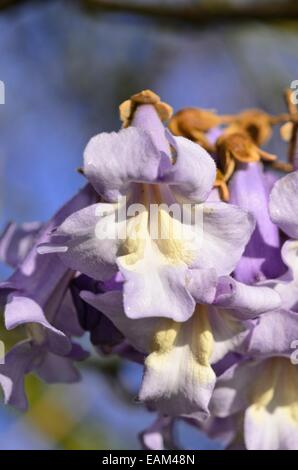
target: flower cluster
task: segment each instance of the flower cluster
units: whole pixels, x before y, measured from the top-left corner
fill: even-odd
[[[5,329],[21,332],[22,340],[14,345],[0,365],[0,382],[6,402],[24,410],[27,405],[24,383],[24,375],[34,370],[46,382],[72,382],[80,377],[73,362],[85,359],[88,354],[74,339],[89,330],[91,341],[98,350],[141,363],[144,368],[138,399],[157,414],[154,424],[140,435],[144,448],[156,449],[176,447],[172,428],[176,420],[186,420],[229,448],[264,449],[298,449],[298,360],[294,350],[298,345],[298,173],[298,147],[292,144],[297,132],[297,112],[293,109],[279,116],[271,116],[259,110],[249,110],[234,116],[221,116],[209,111],[192,108],[182,110],[172,117],[172,109],[151,91],[146,90],[133,96],[119,107],[123,128],[118,132],[102,133],[92,138],[85,150],[82,172],[88,184],[46,224],[8,225],[0,240],[0,257],[16,269],[10,279],[0,285],[0,298],[4,308]],[[282,134],[290,134],[292,153],[287,164],[260,147],[270,138],[274,125],[285,123]],[[290,172],[281,177],[277,170]]]

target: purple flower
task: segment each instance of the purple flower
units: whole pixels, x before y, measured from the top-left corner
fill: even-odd
[[[298,423],[297,410],[298,402],[297,398],[298,376],[297,366],[293,365],[288,358],[276,356],[264,359],[246,359],[234,365],[219,377],[212,399],[211,406],[212,413],[218,417],[225,418],[240,411],[244,411],[244,420],[243,429],[245,445],[248,450],[298,450]]]
[[[239,165],[232,177],[229,186],[231,202],[238,205],[243,208],[249,210],[254,216],[256,220],[256,226],[242,256],[235,269],[235,278],[250,285],[256,282],[277,277],[284,272],[284,267],[280,255],[280,239],[278,229],[270,219],[269,212],[269,188],[268,179],[263,169],[263,165],[259,162],[254,162],[246,164]]]
[[[124,280],[123,293],[125,314],[132,319],[151,317],[166,317],[180,322],[189,319],[194,312],[196,301],[213,302],[217,277],[231,273],[239,259],[254,227],[253,219],[248,212],[237,207],[219,202],[204,202],[211,190],[215,176],[215,164],[206,151],[196,144],[182,137],[174,137],[167,134],[153,106],[143,104],[136,109],[132,126],[117,133],[102,133],[92,139],[86,147],[84,159],[84,172],[94,187],[106,202],[88,207],[70,216],[53,235],[51,243],[40,248],[40,252],[58,252],[62,261],[73,270],[78,270],[97,280],[107,280],[120,271]],[[125,195],[129,204],[138,204],[138,213],[125,214],[117,220],[117,216],[123,208]],[[164,208],[174,203],[180,214],[185,210],[188,218],[187,222]],[[153,219],[151,211],[153,204],[157,209],[157,219]],[[158,235],[153,238],[152,231]]]
[[[26,400],[23,388],[23,375],[29,371],[34,370],[48,382],[65,380],[73,381],[78,375],[73,368],[71,361],[85,357],[86,353],[77,345],[71,344],[70,335],[80,336],[83,331],[78,325],[74,308],[69,298],[68,287],[70,281],[75,274],[63,265],[58,256],[45,257],[38,254],[36,248],[38,244],[47,240],[49,233],[68,216],[73,212],[89,204],[95,199],[96,195],[90,186],[86,186],[47,223],[36,233],[35,228],[32,237],[23,227],[24,239],[24,244],[17,230],[8,238],[8,231],[1,239],[1,250],[3,258],[16,260],[19,266],[7,282],[0,284],[0,295],[4,304],[4,317],[6,329],[10,330],[19,326],[24,326],[28,340],[18,344],[6,355],[5,362],[0,368],[0,382],[3,387],[6,401],[22,409],[26,407]],[[18,258],[12,258],[11,252],[22,245],[22,250],[17,250]]]
[[[27,325],[27,333],[28,339],[18,343],[6,354],[4,364],[0,366],[0,384],[3,390],[5,402],[21,410],[26,410],[28,405],[26,394],[24,388],[24,376],[29,373],[34,371],[39,377],[47,383],[72,383],[78,381],[80,376],[78,371],[72,362],[84,360],[89,354],[78,344],[72,342],[69,338],[72,336],[82,336],[83,330],[79,327],[75,311],[69,297],[65,296],[62,303],[58,309],[54,322],[54,326],[58,327],[61,335],[63,334],[68,346],[62,349],[57,347],[56,341],[50,333],[51,329],[43,331],[39,324],[32,324]]]
[[[144,376],[138,398],[166,415],[191,415],[195,413],[201,419],[208,417],[208,406],[215,384],[216,376],[212,366],[223,358],[229,351],[240,350],[250,331],[246,322],[262,313],[280,307],[280,296],[268,287],[245,286],[228,277],[221,279],[217,286],[214,305],[197,305],[193,316],[187,322],[177,322],[171,319],[151,317],[135,319],[128,318],[124,310],[123,292],[119,289],[97,294],[89,291],[82,291],[81,296],[85,301],[108,317],[136,350],[146,355]]]
[[[16,268],[26,256],[34,243],[36,237],[40,231],[42,226],[41,222],[32,222],[19,225],[11,221],[6,227],[0,237],[0,260],[10,266]]]

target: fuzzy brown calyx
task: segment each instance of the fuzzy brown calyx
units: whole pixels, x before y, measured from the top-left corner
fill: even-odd
[[[137,106],[144,104],[150,104],[154,106],[159,116],[162,121],[168,121],[171,117],[173,113],[173,110],[171,106],[161,101],[159,96],[150,90],[144,90],[140,92],[131,96],[131,98],[127,100],[120,104],[119,108],[120,118],[123,124],[123,127],[128,127],[131,123],[133,116]]]
[[[248,134],[255,144],[259,146],[262,145],[268,141],[272,135],[272,128],[275,122],[274,118],[265,112],[261,110],[257,109],[249,109],[235,116],[234,124],[238,126]]]
[[[219,166],[226,182],[229,180],[236,168],[237,163],[245,163],[256,162],[262,160],[269,162],[275,161],[277,157],[259,148],[253,141],[248,133],[236,127],[231,127],[224,132],[217,140],[216,145],[217,154],[218,156]]]
[[[229,116],[218,116],[215,112],[203,109],[188,107],[190,108],[185,108],[177,112],[172,118],[169,124],[169,127],[172,133],[177,136],[183,136],[199,144],[209,152],[214,152],[215,148],[209,141],[206,135],[207,132],[213,128],[218,126],[224,123],[229,122],[230,118]]]

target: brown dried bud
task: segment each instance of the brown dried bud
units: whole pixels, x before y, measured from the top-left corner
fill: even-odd
[[[173,113],[172,107],[166,103],[160,101],[160,97],[156,94],[150,90],[144,90],[136,94],[132,95],[130,99],[125,101],[119,106],[120,118],[123,123],[123,127],[128,127],[131,123],[132,118],[135,111],[138,105],[146,104],[150,104],[154,106],[159,116],[162,121],[166,121],[170,119]]]
[[[224,132],[218,139],[216,143],[216,147],[219,161],[219,165],[224,176],[225,181],[228,181],[235,169],[237,162],[242,163],[247,163],[260,161],[262,159],[268,161],[272,161],[276,160],[276,156],[268,153],[257,147],[249,135],[244,131],[239,130],[237,127],[231,127]]]
[[[272,125],[273,127],[272,117],[268,114],[258,109],[251,109],[241,113],[235,117],[234,124],[238,126],[243,130],[250,136],[254,143],[258,145],[258,146],[262,145],[269,140],[272,134]]]
[[[170,121],[169,126],[170,130],[176,135],[181,135],[195,141],[197,140],[197,136],[217,126],[221,123],[221,118],[217,115],[211,111],[201,109],[197,108],[186,108],[177,112]]]

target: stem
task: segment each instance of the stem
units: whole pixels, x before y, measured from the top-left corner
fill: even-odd
[[[190,22],[204,22],[228,20],[248,21],[251,20],[272,20],[291,19],[298,18],[298,3],[290,0],[286,1],[281,1],[276,4],[270,3],[266,5],[243,5],[239,6],[233,5],[220,5],[214,4],[191,5],[182,7],[178,7],[159,5],[137,4],[129,0],[120,2],[119,0],[81,0],[86,7],[111,11],[121,11],[168,19],[179,19],[186,20]]]

